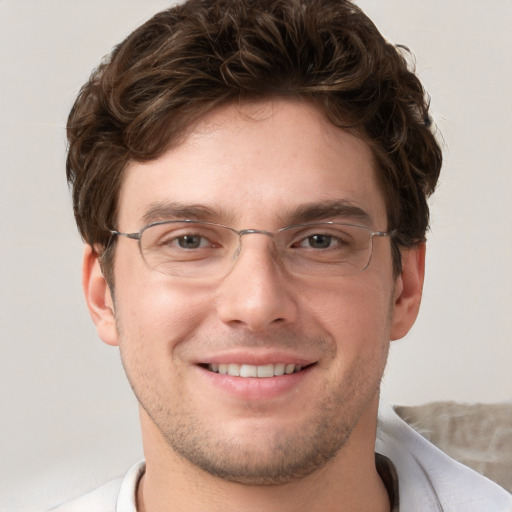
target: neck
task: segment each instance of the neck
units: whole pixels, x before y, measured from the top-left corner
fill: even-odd
[[[209,474],[196,467],[176,454],[163,440],[153,424],[143,421],[144,443],[146,458],[146,472],[139,485],[137,492],[137,512],[187,512],[191,510],[200,510],[204,512],[254,512],[264,510],[279,510],[283,512],[296,512],[300,511],[315,512],[335,511],[344,512],[388,512],[390,508],[388,494],[376,470],[374,449],[376,422],[361,421],[345,445],[331,461],[309,475],[282,485],[247,485],[231,482]]]

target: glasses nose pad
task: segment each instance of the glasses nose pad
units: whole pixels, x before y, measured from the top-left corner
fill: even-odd
[[[367,269],[370,264],[372,258],[373,252],[373,244],[374,238],[371,234],[366,257],[366,262],[361,271],[362,272]]]
[[[240,254],[242,246],[242,238],[243,234],[239,234],[237,237],[237,246],[232,256],[232,262],[234,263],[238,258]]]

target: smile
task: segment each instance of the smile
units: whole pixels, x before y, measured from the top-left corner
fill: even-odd
[[[277,376],[288,375],[301,371],[303,366],[296,364],[289,364],[281,363],[261,365],[242,364],[232,363],[222,363],[220,364],[208,364],[207,369],[215,373],[237,377],[252,378],[268,378]]]

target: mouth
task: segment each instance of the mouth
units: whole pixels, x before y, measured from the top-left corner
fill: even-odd
[[[314,363],[307,365],[303,365],[291,363],[280,363],[260,365],[229,363],[213,363],[200,365],[211,372],[234,377],[251,378],[268,378],[293,374],[298,373],[312,366]]]
[[[298,390],[301,385],[305,393],[310,388],[303,382],[310,382],[307,375],[312,375],[311,371],[320,362],[316,360],[309,360],[290,354],[259,354],[245,353],[219,354],[206,358],[201,362],[196,363],[196,367],[200,368],[202,376],[211,384],[214,391],[212,399],[217,401],[235,399],[235,405],[241,400],[245,405],[248,401],[254,403],[271,403],[275,400],[282,400],[292,392]],[[233,402],[229,401],[231,407]]]

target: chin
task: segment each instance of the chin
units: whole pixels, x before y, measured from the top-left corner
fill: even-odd
[[[279,485],[292,482],[305,477],[321,468],[334,458],[350,437],[356,421],[325,422],[325,414],[296,424],[277,424],[261,418],[244,421],[245,425],[229,425],[229,421],[217,428],[194,425],[175,425],[164,436],[171,449],[183,459],[213,476],[228,481],[246,485],[260,486]]]

